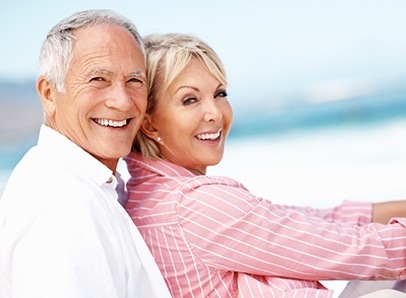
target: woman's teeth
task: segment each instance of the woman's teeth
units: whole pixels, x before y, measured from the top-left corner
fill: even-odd
[[[211,133],[201,134],[197,135],[196,137],[201,140],[213,140],[217,139],[220,135],[220,131],[216,132],[218,133],[213,133],[209,134]]]

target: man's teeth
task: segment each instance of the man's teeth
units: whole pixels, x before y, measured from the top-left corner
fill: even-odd
[[[220,131],[216,132],[218,133],[214,133],[208,134],[210,133],[205,134],[201,134],[197,135],[197,138],[201,140],[213,140],[217,139],[220,135]]]
[[[118,127],[122,127],[126,125],[127,121],[127,120],[118,121],[103,119],[95,119],[94,121],[100,125],[105,126]]]

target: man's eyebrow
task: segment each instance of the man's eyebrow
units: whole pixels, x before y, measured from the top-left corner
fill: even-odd
[[[130,77],[142,77],[145,81],[146,79],[146,74],[144,72],[140,71],[136,72],[133,72],[127,75]]]
[[[89,75],[102,74],[110,76],[114,75],[113,74],[113,72],[109,71],[110,70],[102,69],[97,67],[95,68],[90,69],[88,73]]]
[[[114,72],[104,69],[96,67],[91,69],[86,73],[89,75],[99,75],[101,74],[109,76],[113,76],[114,74]],[[140,77],[146,80],[146,76],[145,72],[141,71],[136,71],[138,72],[132,72],[127,75],[129,77]]]

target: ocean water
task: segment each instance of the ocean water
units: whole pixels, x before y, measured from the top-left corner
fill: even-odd
[[[330,126],[323,128],[296,130],[281,134],[265,134],[242,138],[233,138],[229,140],[223,160],[220,164],[209,169],[210,174],[230,175],[240,181],[254,193],[278,203],[288,203],[321,207],[329,207],[346,199],[375,201],[406,198],[406,185],[404,177],[406,173],[406,117],[397,117],[380,121],[358,124]]]

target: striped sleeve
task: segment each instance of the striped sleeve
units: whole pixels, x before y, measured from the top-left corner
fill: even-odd
[[[336,223],[340,223],[350,225],[363,225],[372,222],[372,203],[366,202],[358,202],[344,201],[341,205],[328,209],[316,209],[307,207],[287,206],[285,207],[287,208],[295,210],[306,213],[310,216],[314,216],[322,218],[327,221]]]
[[[406,246],[406,229],[396,221],[392,225],[370,224],[363,226],[351,226],[325,220],[300,210],[291,209],[254,196],[243,188],[223,181],[214,184],[213,178],[206,183],[202,177],[200,182],[184,187],[179,193],[176,213],[180,224],[190,245],[201,262],[214,269],[235,271],[268,276],[282,276],[289,278],[314,280],[333,279],[350,279],[399,277],[404,275]]]

